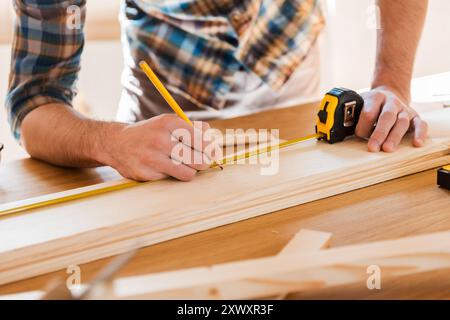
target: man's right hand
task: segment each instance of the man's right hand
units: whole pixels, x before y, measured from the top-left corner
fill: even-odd
[[[54,103],[41,106],[33,110],[26,115],[21,126],[22,142],[31,156],[57,165],[69,167],[93,167],[107,165],[116,169],[125,177],[140,181],[145,181],[161,179],[170,176],[185,181],[192,180],[198,170],[204,170],[209,168],[215,154],[219,157],[217,146],[206,139],[211,132],[204,134],[209,127],[207,123],[195,122],[193,127],[185,122],[175,115],[164,114],[135,124],[99,121],[87,118],[68,106]]]
[[[188,124],[175,115],[169,114],[164,114],[150,119],[133,124],[116,126],[111,128],[111,132],[101,138],[101,152],[98,160],[118,170],[120,174],[127,178],[140,181],[158,180],[170,176],[183,181],[191,181],[198,171],[205,170],[211,166],[213,148],[207,148],[211,142],[206,140],[204,134],[210,127],[206,122],[195,122],[194,127]]]

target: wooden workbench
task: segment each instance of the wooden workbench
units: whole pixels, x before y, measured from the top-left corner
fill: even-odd
[[[119,276],[128,276],[265,256],[276,254],[298,230],[303,228],[333,233],[332,246],[338,246],[389,239],[438,231],[450,230],[450,192],[436,187],[436,170],[431,170],[355,191],[276,212],[260,217],[214,229],[141,249],[135,258],[120,272]],[[116,178],[117,174],[109,168],[90,170],[56,168],[31,159],[25,159],[4,164],[0,168],[0,203],[6,202],[92,184]],[[349,287],[299,295],[300,298],[450,298],[450,269],[445,272],[435,272],[413,277],[407,277],[383,284],[380,291],[369,291],[364,283]],[[212,126],[218,128],[279,128],[281,138],[286,139],[301,136],[312,131],[317,104],[311,104],[287,109],[276,110],[234,119],[211,122]],[[56,276],[67,277],[64,270],[0,287],[0,295],[18,292],[43,289],[50,280]],[[81,280],[85,283],[111,259],[104,259],[81,266]]]

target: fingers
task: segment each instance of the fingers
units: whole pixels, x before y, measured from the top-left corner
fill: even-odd
[[[162,115],[163,119],[162,120],[165,126],[174,137],[181,142],[199,151],[201,151],[211,142],[204,138],[206,137],[205,133],[210,127],[208,123],[199,121],[194,121],[192,126],[181,119],[175,115]]]
[[[127,178],[139,181],[150,181],[163,179],[170,176],[182,181],[190,181],[195,177],[197,170],[190,167],[177,160],[172,159],[168,156],[162,153],[147,153],[136,165],[135,163],[132,173]]]
[[[375,91],[363,94],[364,102],[364,107],[362,111],[357,125],[355,131],[356,136],[363,138],[369,138],[373,131],[375,123],[376,123],[381,110],[383,105],[385,101],[385,95],[380,92]]]
[[[405,134],[408,132],[410,125],[410,116],[407,112],[403,112],[399,113],[396,122],[388,136],[382,147],[383,151],[388,152],[393,152],[397,150],[400,143]]]
[[[378,119],[377,124],[375,129],[370,137],[368,144],[369,151],[374,152],[380,151],[388,136],[391,130],[397,122],[398,115],[402,110],[403,106],[398,100],[391,98],[386,100],[380,115]]]
[[[357,136],[364,138],[370,137],[368,143],[368,147],[369,151],[374,152],[384,151],[385,152],[392,152],[396,151],[404,136],[410,129],[414,129],[413,145],[417,147],[423,146],[428,134],[428,127],[426,122],[422,120],[412,108],[402,102],[395,93],[387,88],[375,89],[362,95],[364,99],[365,103],[358,122],[355,132]]]
[[[170,176],[182,181],[191,181],[195,177],[197,170],[175,159],[172,159],[168,156],[162,153],[153,154],[155,153],[146,155],[139,164],[134,166],[134,169],[131,174],[125,175],[128,178],[138,181],[151,181],[164,179]]]
[[[163,135],[159,137],[159,141],[156,147],[160,149],[163,153],[180,162],[196,170],[205,170],[209,168],[212,162],[212,156],[209,151],[215,148],[208,148],[209,145],[215,141],[208,135],[206,133],[210,128],[209,123],[203,122],[195,121],[193,127],[175,115],[161,115],[160,120],[171,135]]]
[[[141,182],[151,181],[162,180],[167,178],[168,177],[166,174],[159,172],[155,171],[152,169],[148,167],[141,167],[140,169],[136,170],[137,171],[132,173],[134,174],[121,174],[126,178]]]
[[[117,148],[113,149],[110,157],[115,161],[112,165],[125,177],[140,181],[158,180],[171,176],[183,181],[189,181],[194,177],[197,171],[209,169],[211,163],[210,158],[204,148],[208,146],[208,142],[203,133],[210,128],[207,123],[197,122],[194,127],[181,120],[178,116],[165,114],[150,119],[126,126],[117,134],[116,141]]]
[[[167,158],[163,160],[163,164],[162,169],[164,173],[181,181],[191,181],[195,176],[197,172],[198,171],[194,169],[176,160],[176,159]]]
[[[174,159],[196,170],[200,171],[205,170],[209,168],[212,162],[212,158],[209,150],[205,150],[204,152],[198,151],[185,144],[174,137],[167,132],[163,132],[158,135],[157,142],[155,146],[159,151],[167,157]]]
[[[175,160],[186,165],[195,170],[200,171],[206,170],[210,168],[212,161],[206,154],[198,151],[184,144],[177,141],[173,141],[171,150],[170,154],[170,158]]]
[[[428,134],[428,124],[418,116],[415,116],[412,121],[414,128],[414,132],[413,145],[416,147],[422,147],[425,143],[426,138],[427,140]]]

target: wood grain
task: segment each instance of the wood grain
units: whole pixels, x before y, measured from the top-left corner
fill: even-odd
[[[292,254],[299,254],[311,251],[315,251],[329,246],[329,243],[332,235],[329,233],[303,229],[298,232],[278,254],[277,256],[282,256]],[[0,295],[0,300],[37,300],[41,299],[52,300],[73,299],[74,294],[70,295],[70,291],[66,288],[64,283],[57,279],[53,279],[44,291],[35,291],[23,292],[18,294]],[[87,299],[105,299],[114,297],[114,293],[113,280],[102,290],[94,289],[94,294],[91,294]],[[287,295],[286,293],[279,297],[282,298]],[[105,269],[101,271],[104,273]]]
[[[440,128],[424,148],[413,148],[407,138],[397,153],[367,153],[365,142],[353,139],[334,145],[313,141],[282,150],[280,154],[279,170],[273,175],[261,175],[263,165],[228,165],[224,171],[212,170],[202,173],[193,181],[188,184],[172,180],[167,180],[144,184],[128,189],[38,209],[0,220],[0,233],[2,237],[0,244],[0,283],[5,283],[57,270],[71,264],[84,263],[123,252],[130,247],[142,247],[268,213],[285,208],[338,194],[431,168],[450,162],[449,141],[443,135],[450,137],[450,128],[444,125],[440,127],[438,123],[443,117],[450,123],[450,111],[438,114],[436,124],[431,116],[430,125],[434,128]]]
[[[49,194],[87,186],[117,179],[121,177],[116,171],[108,167],[104,167],[93,169],[77,169],[52,166],[40,161],[32,159],[22,160],[0,165],[0,204]],[[280,110],[273,110],[233,119],[210,121],[212,127],[222,130],[239,128],[246,130],[252,128],[258,129],[263,128],[280,128],[280,137],[285,140],[311,133],[314,128],[311,124],[315,120],[317,103],[304,105]]]
[[[450,269],[450,231],[444,232],[366,244],[356,245],[320,251],[316,250],[279,255],[279,256],[176,271],[116,280],[113,285],[113,295],[109,298],[118,299],[254,299],[272,297],[289,292],[298,292],[322,289],[359,282],[363,287],[367,283],[369,266],[376,266],[380,271],[380,282],[405,275],[409,275],[438,270]]]
[[[115,179],[72,189],[41,195],[30,197],[29,198],[0,203],[0,218],[30,210],[51,205],[65,203],[78,199],[97,196],[98,194],[107,193],[136,186],[137,182],[117,176]],[[223,157],[220,163],[222,166],[226,163],[236,161],[234,157],[241,155],[245,155],[251,152],[257,153],[258,150],[263,150],[272,145],[276,145],[283,141],[274,136],[266,135],[259,138],[257,132],[223,134],[218,130],[213,134],[212,141],[216,141],[218,145],[225,150]],[[228,154],[226,150],[232,151]],[[110,173],[115,171],[111,169]]]
[[[314,251],[323,249],[329,247],[332,235],[331,233],[315,231],[303,229],[296,233],[293,238],[278,254],[279,256],[299,254],[310,251]]]
[[[138,256],[121,272],[119,276],[129,276],[245,259],[274,255],[286,244],[299,229],[303,228],[333,232],[333,245],[339,246],[362,242],[382,240],[427,232],[450,230],[450,192],[436,187],[436,171],[431,170],[369,187],[362,192],[358,190],[287,209],[268,215],[211,230],[141,249]],[[29,159],[11,163],[0,168],[0,187],[3,192],[0,199],[14,200],[64,190],[114,178],[114,174],[107,176],[108,169],[92,170],[74,170],[52,167]],[[440,273],[431,272],[423,276],[408,277],[406,282],[399,281],[379,292],[369,292],[365,289],[347,287],[343,289],[317,293],[301,294],[303,298],[351,297],[356,298],[425,298],[450,298],[449,292],[450,282]],[[281,127],[281,136],[288,139],[310,132],[310,124],[316,110],[314,104],[282,110],[278,110],[230,120],[214,122],[214,126],[223,128],[242,127]],[[43,289],[54,276],[66,277],[65,270],[0,287],[0,294]],[[87,281],[111,259],[104,259],[99,261],[82,265],[82,282]]]

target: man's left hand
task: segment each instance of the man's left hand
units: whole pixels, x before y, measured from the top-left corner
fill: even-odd
[[[414,147],[423,147],[428,133],[428,126],[426,122],[422,120],[416,111],[409,106],[408,99],[403,98],[395,91],[387,87],[382,86],[375,88],[368,92],[362,94],[364,101],[364,106],[358,123],[356,129],[356,135],[362,138],[368,138],[368,147],[369,151],[374,152],[384,151],[385,152],[393,152],[397,150],[400,143],[403,138],[408,131],[414,131],[413,142]]]

